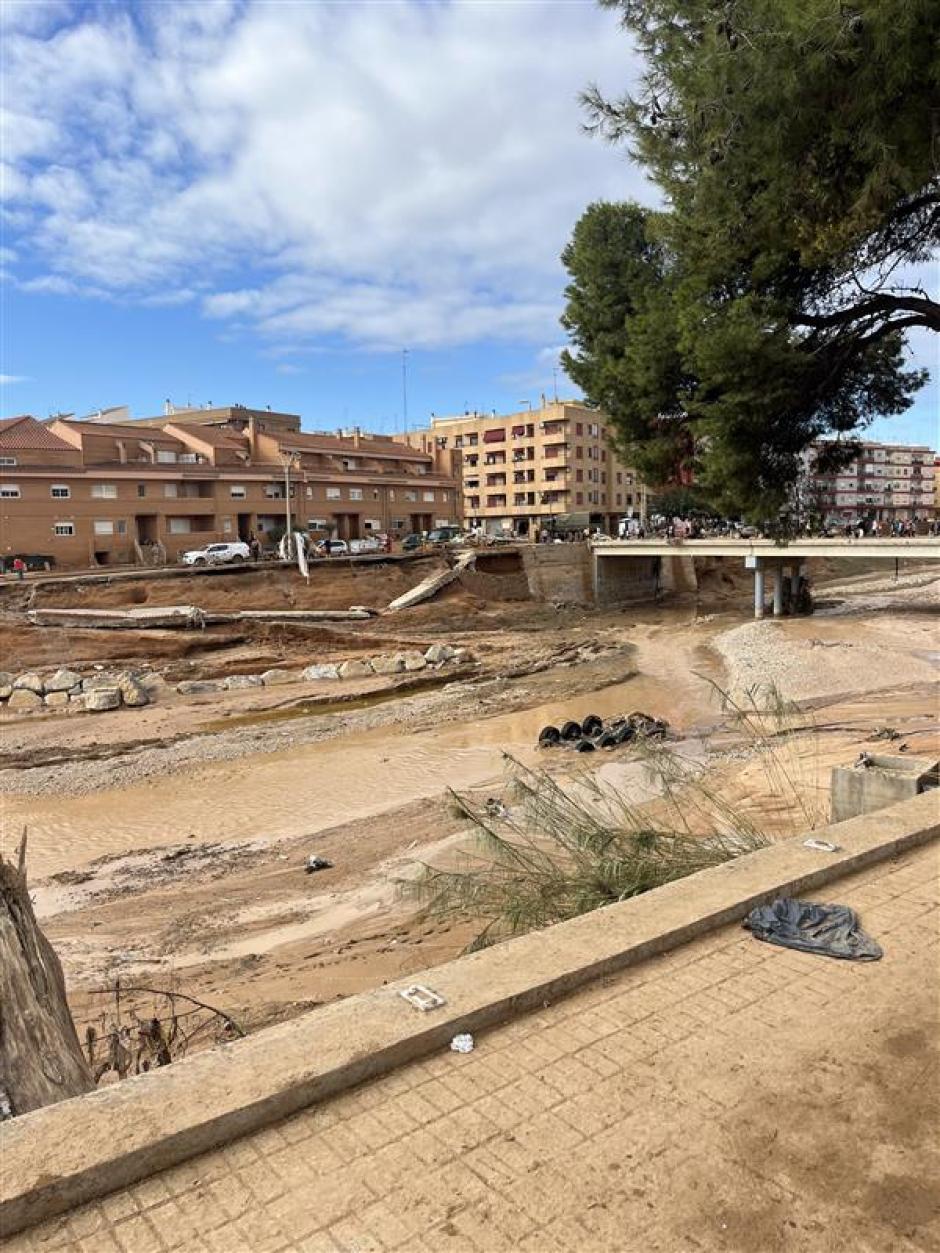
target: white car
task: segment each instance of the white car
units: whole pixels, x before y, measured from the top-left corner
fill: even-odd
[[[186,565],[205,565],[226,564],[249,560],[250,554],[249,546],[242,542],[227,542],[210,544],[201,549],[187,551],[181,554],[180,560]]]
[[[354,539],[349,542],[349,550],[351,554],[357,554],[381,551],[382,546],[380,542],[376,537],[369,536],[359,539]]]
[[[329,556],[344,556],[349,555],[349,548],[347,542],[341,539],[331,539],[329,542]],[[326,540],[320,540],[315,547],[315,554],[319,557],[327,556]]]

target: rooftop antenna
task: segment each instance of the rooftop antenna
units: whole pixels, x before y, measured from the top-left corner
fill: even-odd
[[[407,385],[407,361],[409,349],[403,347],[402,352],[402,403],[403,425],[403,432],[407,437],[408,431]]]
[[[557,378],[557,365],[553,365],[552,369],[553,383],[553,399],[556,404],[558,401]]]

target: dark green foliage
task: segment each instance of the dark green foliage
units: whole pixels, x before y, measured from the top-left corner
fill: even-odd
[[[571,277],[565,319],[576,349],[566,365],[591,402],[609,409],[626,450],[655,485],[683,466],[693,467],[716,507],[765,517],[782,503],[804,446],[821,435],[842,436],[861,428],[876,415],[902,412],[924,376],[903,366],[903,335],[911,326],[940,330],[940,305],[916,286],[910,267],[927,260],[940,234],[940,185],[937,180],[940,5],[928,0],[871,0],[850,6],[830,0],[600,0],[617,9],[647,63],[638,96],[610,102],[593,89],[586,96],[590,126],[614,142],[626,141],[663,191],[666,209],[655,214],[633,205],[591,205],[563,256]]]

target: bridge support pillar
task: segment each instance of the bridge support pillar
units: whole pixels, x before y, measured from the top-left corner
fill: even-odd
[[[774,617],[779,617],[783,616],[784,608],[784,570],[782,562],[777,562],[774,569],[773,602],[773,613]]]
[[[761,558],[754,558],[754,613],[755,619],[762,619],[764,616],[764,597],[765,593],[764,578],[764,568]]]

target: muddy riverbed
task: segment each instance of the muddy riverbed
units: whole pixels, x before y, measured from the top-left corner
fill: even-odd
[[[938,753],[937,581],[919,574],[897,584],[853,579],[827,587],[828,609],[810,619],[750,624],[738,607],[680,605],[606,614],[528,604],[491,604],[473,614],[425,608],[420,621],[395,619],[397,641],[445,637],[467,648],[473,661],[449,683],[399,695],[381,683],[343,690],[350,701],[321,710],[295,702],[317,698],[312,690],[161,701],[140,713],[23,721],[0,778],[5,794],[4,839],[7,849],[26,825],[37,910],[64,963],[77,1018],[90,1022],[101,1010],[91,992],[119,975],[204,996],[255,1026],[454,957],[474,934],[473,921],[427,922],[398,891],[417,863],[451,855],[468,834],[446,799],[449,788],[482,796],[502,789],[508,756],[570,779],[603,763],[534,749],[544,723],[643,709],[666,719],[701,758],[716,788],[772,835],[792,835],[802,818],[772,793],[763,764],[727,723],[716,688],[740,693],[764,681],[810,706],[818,729],[795,736],[790,750],[807,808],[825,820],[829,769],[854,757],[886,722],[898,728],[910,753]],[[290,634],[268,638],[277,661],[295,659],[305,646]],[[302,865],[314,852],[334,862],[333,869],[309,876]],[[340,643],[319,642],[320,656],[349,649],[352,633],[340,632]],[[366,623],[372,649],[385,624]]]

